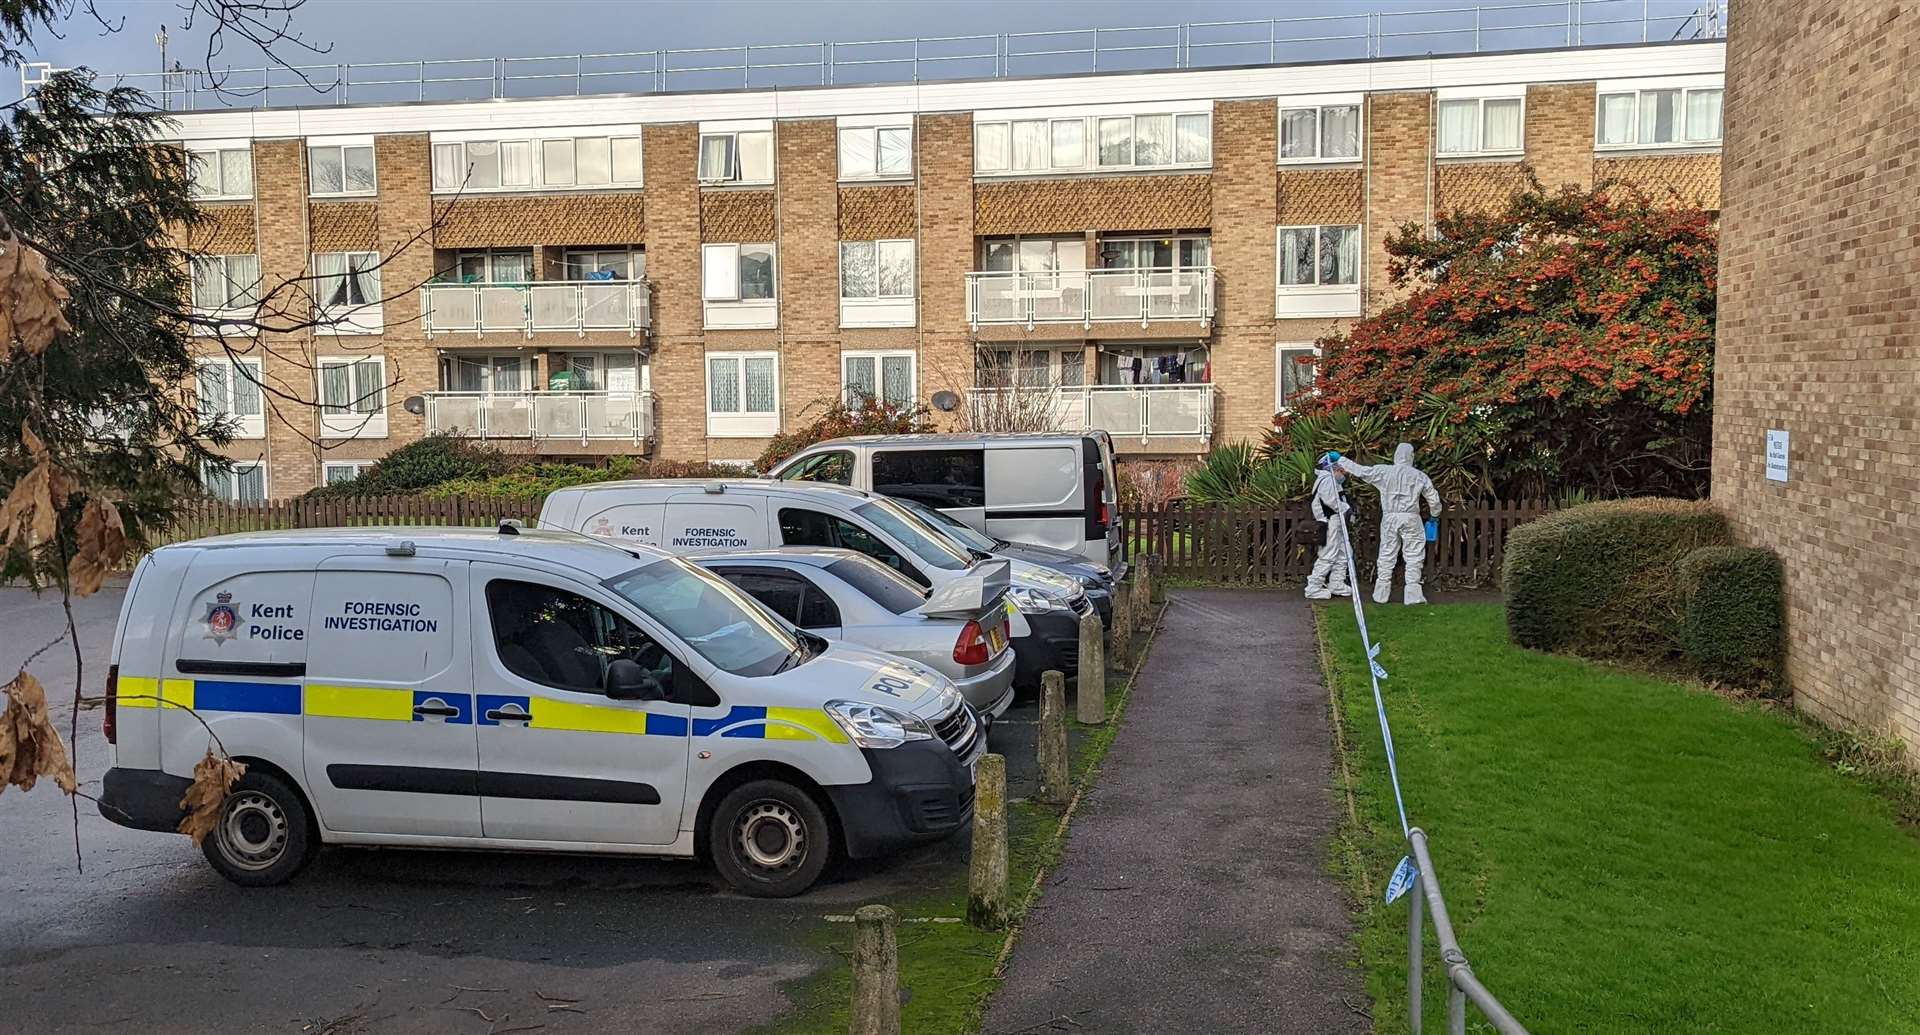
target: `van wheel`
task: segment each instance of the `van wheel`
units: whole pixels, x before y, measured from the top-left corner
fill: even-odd
[[[834,850],[831,827],[823,811],[810,795],[789,783],[770,779],[747,782],[728,793],[713,812],[708,840],[716,869],[737,891],[755,897],[780,898],[794,896],[810,888],[822,874]]]
[[[233,785],[213,831],[202,841],[202,850],[214,869],[227,879],[241,886],[262,887],[284,883],[306,865],[317,846],[308,809],[298,792],[281,779],[267,773],[249,770]]]

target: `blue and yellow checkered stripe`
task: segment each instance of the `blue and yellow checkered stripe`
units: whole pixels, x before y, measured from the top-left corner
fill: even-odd
[[[735,705],[723,716],[708,718],[666,715],[613,706],[524,695],[483,694],[321,683],[280,683],[194,678],[119,677],[117,706],[124,708],[158,708],[175,705],[205,712],[235,712],[394,722],[440,721],[451,724],[500,725],[484,713],[513,706],[529,715],[528,728],[593,733],[681,737],[712,737],[849,743],[847,735],[820,709]],[[419,706],[452,710],[450,714],[423,715],[414,710]]]

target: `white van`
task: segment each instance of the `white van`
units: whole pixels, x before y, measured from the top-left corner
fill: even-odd
[[[968,549],[889,498],[839,486],[745,478],[708,480],[666,479],[607,482],[558,489],[547,496],[538,519],[540,527],[571,530],[622,542],[643,543],[684,555],[789,546],[839,547],[867,554],[923,587],[938,590],[954,579],[976,575],[983,562],[1010,567],[1008,599],[1017,609],[1009,631],[1015,651],[1015,687],[1037,690],[1044,671],[1057,668],[1071,680],[1077,672],[1079,616],[1096,613],[1082,586],[1074,579],[1026,562],[994,558]]]
[[[1118,515],[1117,478],[1110,435],[1103,431],[1067,433],[977,433],[847,437],[817,443],[772,469],[770,478],[844,485],[887,496],[911,499],[949,513],[990,537],[1070,551],[1124,574]]]
[[[723,579],[658,549],[620,547],[566,533],[525,532],[487,529],[350,529],[244,534],[163,547],[142,559],[131,580],[113,643],[105,727],[115,755],[99,800],[104,817],[132,828],[175,831],[192,771],[215,741],[247,767],[203,849],[216,870],[243,886],[287,881],[322,844],[705,856],[735,888],[755,896],[795,895],[814,883],[834,854],[862,857],[962,830],[972,819],[972,768],[985,750],[985,724],[943,675],[912,662],[797,631]]]

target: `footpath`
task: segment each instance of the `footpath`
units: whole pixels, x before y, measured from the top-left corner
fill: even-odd
[[[1056,1032],[1369,1032],[1362,976],[1351,964],[1352,934],[1345,891],[1328,870],[1328,847],[1337,823],[1327,706],[1309,608],[1296,594],[1227,590],[1175,590],[1101,774],[1074,817],[1063,860],[1024,923],[1003,984],[988,1005],[983,1031],[989,1035]]]

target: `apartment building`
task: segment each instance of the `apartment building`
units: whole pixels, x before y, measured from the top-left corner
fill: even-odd
[[[505,449],[559,459],[630,455],[741,462],[845,393],[930,405],[946,425],[1004,420],[1007,400],[1025,400],[1016,419],[1112,431],[1123,458],[1196,456],[1222,441],[1256,437],[1311,381],[1313,342],[1388,300],[1386,239],[1404,223],[1430,223],[1436,211],[1496,204],[1532,170],[1548,186],[1614,178],[1717,209],[1724,44],[1715,41],[1211,69],[838,87],[191,112],[175,116],[210,218],[192,236],[195,304],[214,312],[249,311],[263,290],[297,279],[330,326],[209,345],[198,388],[203,408],[237,415],[236,469],[210,486],[233,500],[288,496],[354,474],[388,450],[434,430],[480,437]]]

